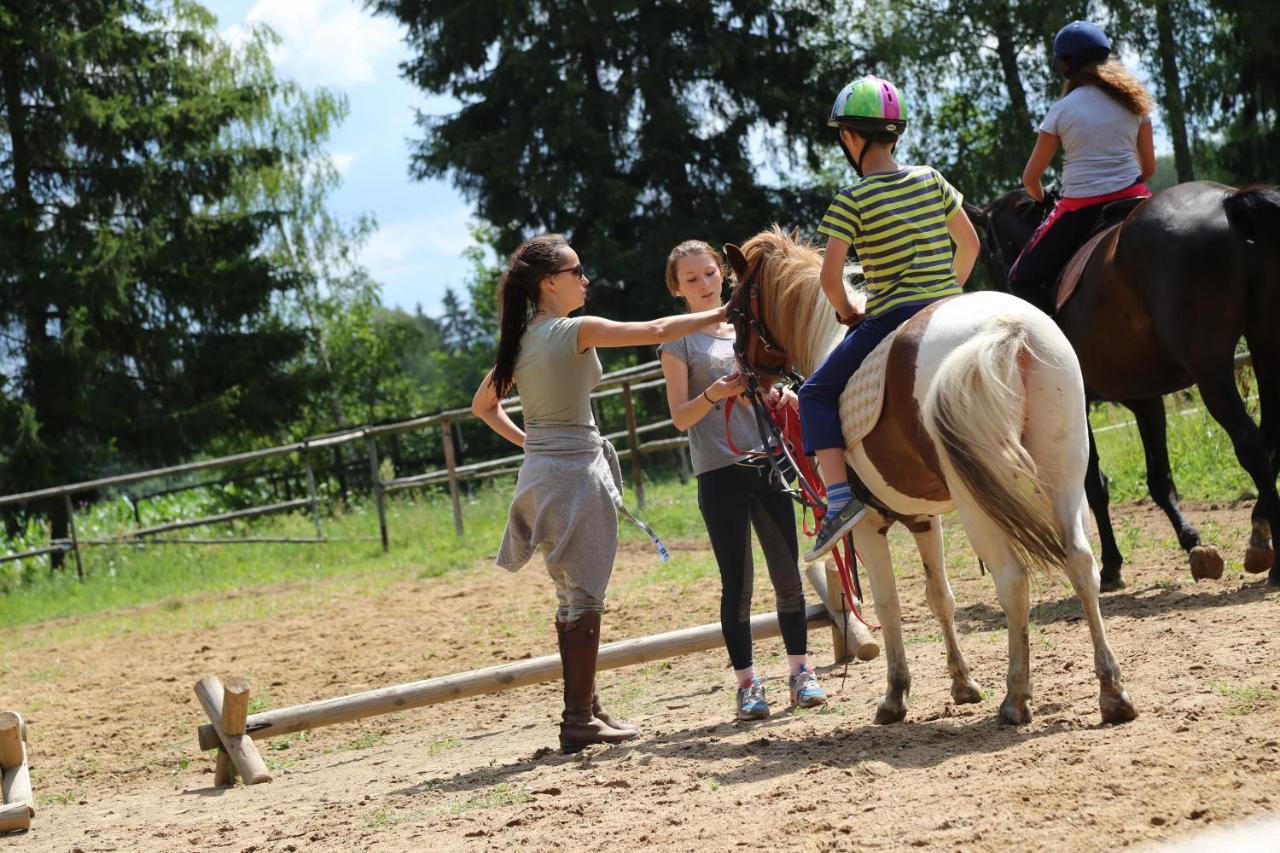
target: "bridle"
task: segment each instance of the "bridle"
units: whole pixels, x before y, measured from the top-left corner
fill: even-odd
[[[795,447],[800,440],[799,421],[788,412],[771,412],[764,401],[767,393],[780,378],[798,387],[804,379],[795,372],[792,357],[778,342],[769,330],[761,309],[759,277],[764,263],[762,256],[748,263],[726,307],[726,319],[735,329],[734,349],[740,371],[746,378],[747,389],[744,394],[751,408],[764,450],[744,453],[734,446],[729,425],[734,400],[730,397],[725,406],[726,435],[731,451],[746,456],[763,456],[785,492],[807,510],[812,511],[817,522],[825,511],[825,492],[809,458],[795,452]],[[832,551],[843,586],[842,601],[862,601],[863,597],[851,535],[845,535],[843,558],[838,546]],[[788,487],[790,479],[783,471],[784,464],[795,474],[796,488]],[[867,625],[857,607],[852,610],[856,618]]]

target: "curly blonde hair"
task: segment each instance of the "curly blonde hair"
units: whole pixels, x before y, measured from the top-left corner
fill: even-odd
[[[1123,65],[1114,58],[1108,58],[1100,62],[1089,64],[1070,75],[1063,86],[1062,97],[1081,86],[1088,85],[1096,86],[1135,115],[1146,117],[1154,111],[1154,100],[1142,83]]]
[[[720,252],[704,241],[695,239],[683,241],[671,250],[666,263],[665,276],[666,284],[669,291],[673,296],[679,297],[677,273],[677,263],[684,258],[704,254],[711,256],[724,275],[724,259]]]

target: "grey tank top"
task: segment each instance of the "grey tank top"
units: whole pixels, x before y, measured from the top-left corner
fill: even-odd
[[[737,366],[733,350],[733,338],[716,336],[699,330],[683,338],[659,345],[658,350],[676,357],[685,364],[688,372],[688,399],[696,397],[718,379],[735,372]],[[720,401],[699,421],[688,429],[690,454],[695,476],[736,462],[742,455],[731,451],[727,437],[724,410],[727,401]],[[730,416],[730,428],[734,443],[740,451],[759,450],[763,446],[749,404],[740,399],[736,401]]]
[[[524,428],[537,427],[596,426],[590,405],[590,394],[603,375],[600,361],[594,348],[579,353],[577,340],[580,318],[557,318],[530,326],[522,336],[514,373],[514,380],[523,411]]]

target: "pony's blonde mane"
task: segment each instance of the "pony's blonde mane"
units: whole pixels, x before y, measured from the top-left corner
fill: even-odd
[[[762,314],[769,319],[769,330],[776,340],[792,357],[795,370],[803,376],[811,374],[844,335],[845,328],[838,323],[834,310],[822,291],[820,278],[823,256],[810,242],[797,242],[777,224],[747,240],[741,248],[749,264],[759,257],[763,265],[757,279],[761,285]],[[849,284],[849,274],[860,272],[859,265],[851,264],[845,268],[844,285],[852,303],[861,310],[865,304],[865,293]]]

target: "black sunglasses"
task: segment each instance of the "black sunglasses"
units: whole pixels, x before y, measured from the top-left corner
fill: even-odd
[[[572,267],[556,270],[548,275],[548,277],[568,272],[573,273],[577,278],[581,279],[586,278],[583,268],[583,265],[580,263]]]

